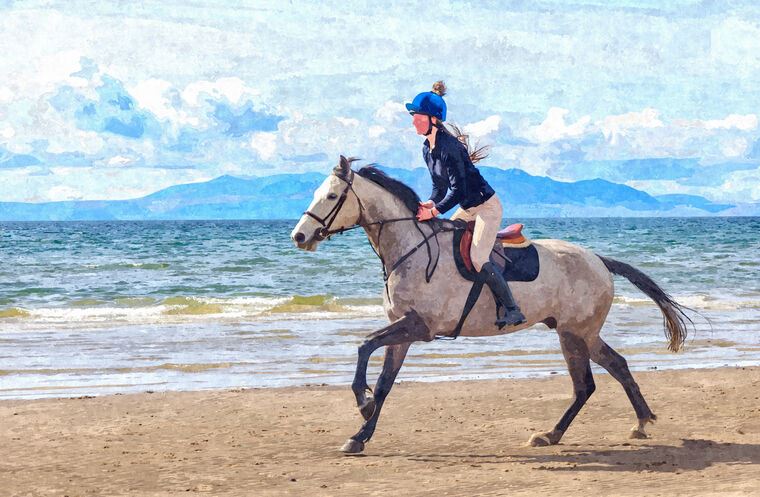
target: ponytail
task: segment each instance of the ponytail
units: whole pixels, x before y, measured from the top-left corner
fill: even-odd
[[[448,127],[443,122],[439,121],[435,124],[440,130],[456,138],[467,150],[470,160],[474,164],[488,157],[490,148],[488,145],[480,146],[477,144],[473,147],[469,140],[469,135],[465,134],[463,130],[458,126],[456,124],[448,123]]]

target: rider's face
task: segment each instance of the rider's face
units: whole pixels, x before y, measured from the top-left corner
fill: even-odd
[[[435,119],[423,114],[413,114],[413,124],[418,135],[426,136],[430,133],[431,127],[430,123],[430,119]]]

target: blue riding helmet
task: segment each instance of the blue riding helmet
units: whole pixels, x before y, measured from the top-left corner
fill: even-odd
[[[435,117],[444,122],[446,118],[446,104],[443,98],[435,92],[430,91],[418,94],[411,103],[406,103],[407,110],[412,114],[418,113]]]

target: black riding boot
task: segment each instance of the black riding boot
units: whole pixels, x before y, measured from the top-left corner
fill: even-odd
[[[491,262],[487,262],[481,267],[481,272],[485,277],[485,281],[495,296],[505,308],[505,313],[503,317],[497,319],[495,323],[500,329],[505,326],[515,326],[524,323],[526,319],[515,302],[511,292],[498,266]]]

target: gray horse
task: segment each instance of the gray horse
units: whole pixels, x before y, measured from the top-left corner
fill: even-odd
[[[352,160],[341,156],[339,163],[315,192],[313,201],[290,235],[298,248],[314,252],[320,242],[333,234],[357,227],[364,229],[386,272],[384,308],[390,322],[388,326],[369,335],[358,351],[358,363],[352,387],[360,411],[365,420],[361,428],[341,449],[344,453],[360,453],[374,433],[381,409],[412,343],[452,334],[459,321],[472,283],[464,278],[457,269],[452,248],[452,231],[437,233],[437,243],[431,243],[434,228],[447,221],[418,222],[414,217],[420,199],[412,189],[371,166],[354,171],[351,167]],[[612,274],[624,276],[655,302],[662,312],[670,350],[677,351],[685,340],[687,317],[680,306],[642,272],[624,263],[599,256],[581,247],[564,241],[547,239],[533,241],[539,255],[540,271],[535,281],[510,283],[515,297],[528,321],[522,325],[500,329],[495,325],[496,305],[490,292],[482,292],[461,328],[461,336],[474,337],[491,336],[514,332],[542,323],[556,331],[574,388],[573,402],[551,431],[533,434],[528,442],[533,446],[556,445],[595,389],[589,360],[605,368],[624,388],[638,419],[630,434],[631,438],[646,438],[645,425],[656,420],[632,376],[625,359],[601,339],[600,331],[613,302],[614,290]],[[379,347],[386,347],[383,367],[373,392],[367,385],[366,375],[369,358]],[[431,260],[437,260],[437,267],[431,271]]]

